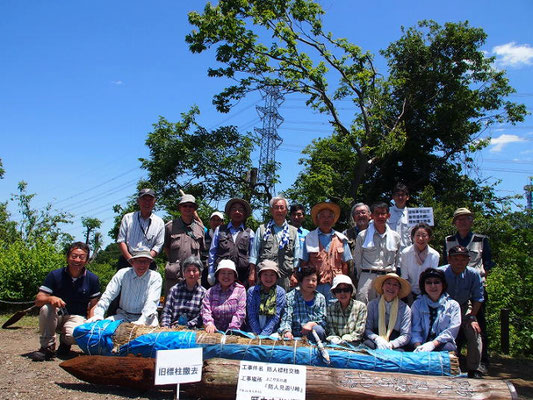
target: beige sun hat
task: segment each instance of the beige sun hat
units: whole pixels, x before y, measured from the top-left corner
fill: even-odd
[[[459,216],[463,216],[465,215],[473,217],[475,215],[467,208],[463,208],[465,207],[456,209],[453,215],[452,225],[453,224],[454,224],[456,220]]]
[[[270,270],[274,271],[277,275],[279,279],[281,276],[279,268],[276,262],[275,262],[271,260],[263,260],[257,265],[258,269],[258,275],[260,275],[263,271]]]
[[[311,210],[311,216],[314,224],[318,226],[318,214],[322,211],[327,209],[328,210],[332,211],[334,215],[334,223],[336,223],[340,216],[340,208],[337,204],[330,202],[322,202],[313,206]]]
[[[400,299],[405,297],[409,295],[411,291],[411,286],[408,281],[402,278],[395,273],[386,273],[388,274],[378,276],[373,283],[374,288],[378,294],[382,295],[383,291],[382,287],[384,282],[388,279],[394,279],[398,281],[401,287],[398,296]]]

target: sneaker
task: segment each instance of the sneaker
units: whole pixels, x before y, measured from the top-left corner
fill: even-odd
[[[60,357],[64,357],[69,355],[71,348],[71,346],[64,343],[60,343],[59,347],[57,351],[57,355]]]
[[[474,370],[470,370],[472,371],[468,371],[468,378],[475,379],[482,379],[483,377],[482,373],[480,371]]]
[[[41,347],[39,350],[34,352],[30,354],[30,358],[34,361],[48,361],[54,359],[55,355],[54,347],[51,347],[53,346],[45,348]]]

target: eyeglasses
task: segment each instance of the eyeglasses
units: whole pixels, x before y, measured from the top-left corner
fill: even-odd
[[[427,280],[425,281],[425,285],[437,285],[442,284],[442,281],[437,279],[438,280]]]
[[[349,288],[337,288],[332,290],[333,293],[335,294],[344,293],[348,293],[352,292],[352,289],[348,287]]]
[[[181,204],[180,207],[187,208],[195,208],[195,205],[191,203],[183,203],[185,204]]]
[[[75,254],[71,254],[70,253],[69,258],[76,260],[74,259],[80,259],[78,260],[85,261],[87,259],[87,255],[79,255]]]

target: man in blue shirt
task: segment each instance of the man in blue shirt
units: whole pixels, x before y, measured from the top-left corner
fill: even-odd
[[[289,213],[290,217],[291,225],[297,228],[298,236],[300,240],[300,244],[302,247],[306,236],[310,231],[302,226],[305,219],[305,207],[301,204],[292,204]]]
[[[467,345],[467,356],[466,360],[469,378],[481,378],[480,365],[481,361],[482,343],[481,335],[482,331],[477,319],[477,315],[483,302],[483,287],[481,277],[477,270],[467,266],[469,262],[470,258],[468,249],[459,245],[451,248],[448,252],[448,258],[449,264],[438,268],[443,270],[446,278],[448,294],[460,304],[462,317],[461,330],[466,339]],[[458,348],[460,345],[460,341],[458,341]]]
[[[60,332],[60,344],[57,355],[66,356],[70,351],[70,347],[75,342],[72,335],[75,327],[84,323],[86,319],[92,316],[93,310],[100,296],[100,285],[98,277],[85,268],[89,258],[89,248],[85,243],[75,242],[70,247],[67,254],[67,267],[52,271],[47,275],[43,284],[40,288],[35,300],[35,305],[41,307],[39,315],[40,349],[29,356],[35,361],[52,360],[55,356],[56,340],[55,333]]]

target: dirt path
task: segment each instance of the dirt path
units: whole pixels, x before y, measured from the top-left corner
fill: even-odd
[[[71,400],[134,399],[173,399],[173,393],[168,390],[155,390],[143,393],[118,387],[100,386],[83,382],[62,370],[59,366],[62,360],[57,359],[49,362],[33,362],[26,356],[38,348],[38,335],[36,324],[31,323],[30,316],[30,326],[16,327],[9,329],[0,329],[0,355],[2,370],[0,374],[0,399],[35,400],[41,399],[52,400],[67,399]],[[490,376],[485,379],[509,379],[515,386],[521,399],[533,399],[533,360],[519,360],[507,358],[494,358],[491,367]],[[73,350],[81,353],[80,349],[74,346]],[[0,318],[0,322],[6,319]]]

